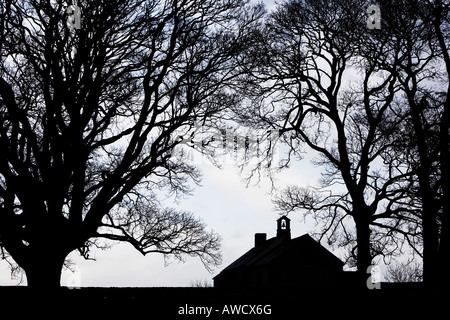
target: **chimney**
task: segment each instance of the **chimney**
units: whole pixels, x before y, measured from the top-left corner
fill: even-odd
[[[266,233],[256,233],[255,236],[255,247],[257,247],[263,244],[264,243],[265,243],[267,237]]]

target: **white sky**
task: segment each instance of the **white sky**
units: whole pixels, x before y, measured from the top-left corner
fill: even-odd
[[[197,189],[193,196],[181,202],[180,208],[194,212],[196,216],[202,218],[208,226],[217,232],[222,236],[222,247],[223,265],[211,275],[207,272],[198,258],[187,257],[184,264],[174,260],[165,268],[163,256],[156,254],[143,257],[129,245],[121,244],[108,251],[97,251],[97,262],[79,262],[82,286],[189,286],[192,281],[198,280],[212,282],[212,277],[252,247],[255,233],[260,232],[266,232],[269,238],[275,236],[277,214],[273,212],[269,194],[270,188],[268,183],[261,183],[261,187],[245,187],[232,165],[222,171],[206,163],[202,167],[204,173],[203,186]],[[293,237],[307,232],[308,228],[292,216],[291,228]],[[302,179],[302,175],[290,174],[290,177]]]

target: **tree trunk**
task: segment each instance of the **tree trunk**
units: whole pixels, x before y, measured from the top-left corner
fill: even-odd
[[[429,201],[423,201],[422,235],[423,237],[423,281],[428,285],[433,286],[439,281],[438,262],[438,254],[439,240],[438,227],[436,219],[436,212],[433,207],[429,205],[424,205],[428,202],[432,201],[430,198]]]
[[[437,261],[438,275],[436,282],[442,284],[444,288],[449,286],[450,281],[446,274],[447,262],[450,255],[450,180],[450,150],[449,152],[450,141],[449,133],[450,127],[450,100],[449,96],[450,92],[450,86],[447,92],[447,99],[444,106],[444,111],[441,119],[440,130],[440,137],[439,141],[440,155],[441,182],[442,190],[442,208],[443,212],[442,217]]]
[[[361,282],[365,285],[368,277],[371,275],[367,273],[368,268],[372,263],[372,258],[370,248],[370,228],[367,213],[362,210],[355,219],[357,240],[357,270],[360,277]]]
[[[428,132],[422,119],[422,111],[425,107],[422,102],[420,104],[416,103],[417,90],[414,88],[407,92],[408,99],[416,141],[419,158],[419,165],[416,169],[419,183],[419,194],[422,201],[422,226],[423,248],[423,281],[428,285],[435,285],[438,275],[438,261],[439,233],[437,220],[438,214],[438,208],[436,205],[435,195],[431,186],[433,181],[431,179],[433,167],[433,160],[430,156],[436,146],[430,144],[428,138]],[[445,202],[445,193],[443,201]]]
[[[61,276],[62,270],[66,255],[58,254],[51,256],[46,256],[43,252],[38,257],[34,257],[34,259],[29,259],[27,264],[24,266],[22,266],[25,272],[27,279],[27,283],[28,287],[35,288],[44,289],[55,289],[61,287]]]
[[[450,255],[450,182],[450,153],[449,149],[450,145],[450,138],[449,134],[450,124],[450,86],[447,86],[447,93],[440,125],[439,147],[440,151],[440,161],[442,192],[442,200],[443,212],[441,224],[437,262],[438,274],[435,280],[444,288],[448,288],[450,282],[449,278],[446,274],[447,270],[447,262]],[[443,13],[444,4],[438,1],[436,8],[433,12],[435,14],[434,19],[434,26],[440,48],[442,49],[442,55],[444,60],[447,73],[447,80],[450,76],[450,55],[447,47],[445,29],[446,19]]]
[[[372,258],[371,260],[370,247],[370,230],[368,226],[358,226],[357,229],[357,250],[358,248],[357,257],[358,261],[357,262],[358,271],[363,272],[361,273],[366,273],[367,269],[371,264]]]

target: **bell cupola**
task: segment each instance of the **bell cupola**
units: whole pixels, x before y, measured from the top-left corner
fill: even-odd
[[[291,239],[290,224],[290,219],[285,216],[283,216],[278,219],[277,220],[277,238],[286,238],[284,239],[289,240]]]

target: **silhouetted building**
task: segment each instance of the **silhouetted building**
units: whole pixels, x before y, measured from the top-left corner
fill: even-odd
[[[255,246],[246,253],[224,269],[221,273],[214,277],[214,286],[234,288],[245,287],[287,287],[330,286],[338,284],[342,279],[344,263],[307,234],[291,239],[290,226],[290,219],[284,216],[277,220],[277,236],[268,240],[265,233],[255,233]]]

